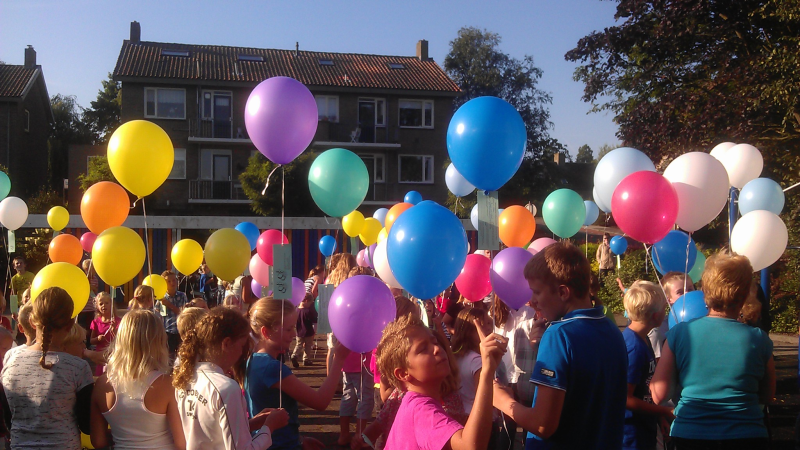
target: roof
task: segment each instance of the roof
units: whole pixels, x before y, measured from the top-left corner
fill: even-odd
[[[416,91],[436,91],[444,93],[457,94],[461,90],[433,60],[422,61],[416,57],[301,51],[204,45],[196,45],[150,42],[132,42],[125,39],[114,72],[114,79],[137,78],[149,78],[167,80],[238,82],[245,84],[255,84],[273,76],[286,76],[291,77],[309,86],[411,90]],[[162,54],[162,50],[170,54],[185,52],[183,56],[170,56]],[[332,65],[320,65],[320,60],[333,61]],[[403,68],[391,68],[389,64],[402,64]],[[245,55],[246,60],[242,60],[240,55]]]
[[[8,98],[23,97],[26,92],[26,88],[32,85],[39,67],[30,68],[20,65],[0,65],[0,98]]]

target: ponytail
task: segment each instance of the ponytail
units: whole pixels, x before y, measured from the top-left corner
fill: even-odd
[[[41,339],[42,355],[39,362],[42,368],[50,370],[53,364],[46,362],[46,355],[52,343],[52,335],[55,330],[61,330],[68,326],[72,326],[74,322],[72,315],[74,309],[73,302],[68,293],[60,287],[52,287],[42,291],[33,303],[33,313],[31,319],[32,323],[36,329],[41,331]]]

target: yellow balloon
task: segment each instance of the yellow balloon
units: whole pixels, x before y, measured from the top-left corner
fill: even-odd
[[[199,243],[191,239],[182,239],[175,244],[171,252],[171,257],[174,267],[181,273],[188,276],[198,270],[203,260],[203,250]]]
[[[131,280],[143,269],[146,253],[144,244],[140,236],[132,230],[126,227],[119,226],[109,228],[100,234],[96,239],[92,249],[93,266],[101,279],[110,286],[120,286]]]
[[[250,244],[246,237],[240,232],[232,228],[224,228],[218,230],[211,235],[208,239],[205,246],[205,259],[211,271],[222,280],[231,281],[235,280],[248,267],[251,255]]]
[[[364,225],[365,220],[363,214],[356,210],[355,210],[350,213],[342,218],[342,227],[344,231],[348,236],[353,237],[358,236],[361,232]]]
[[[90,436],[83,433],[81,433],[81,444],[82,448],[89,450],[93,450],[94,448],[91,443],[91,441]]]
[[[174,147],[167,133],[159,126],[151,122],[143,120],[133,120],[121,125],[113,134],[109,141],[107,155],[110,169],[120,184],[133,194],[139,197],[147,196],[157,189],[167,178],[171,172],[174,161]]]
[[[380,232],[383,228],[379,220],[371,217],[365,219],[361,232],[359,235],[361,240],[365,245],[369,246],[376,243]]]
[[[378,243],[382,242],[388,238],[388,232],[387,232],[385,227],[383,228],[382,228],[378,235],[377,240]]]
[[[155,274],[151,274],[145,278],[142,284],[146,286],[153,288],[154,294],[154,299],[159,299],[164,297],[167,292],[167,284],[165,279],[161,275]]]
[[[64,207],[60,206],[55,206],[48,211],[47,216],[47,221],[51,228],[55,231],[60,231],[66,227],[69,221],[69,213]]]
[[[59,287],[65,290],[70,296],[73,302],[73,312],[72,317],[76,317],[79,312],[83,309],[87,302],[90,294],[90,287],[89,282],[84,272],[79,268],[72,264],[64,262],[55,262],[46,266],[37,273],[31,285],[31,299],[35,300],[41,292],[48,288],[55,287]]]

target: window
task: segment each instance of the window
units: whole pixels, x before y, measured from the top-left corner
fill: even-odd
[[[145,117],[152,118],[177,119],[185,119],[185,90],[181,89],[151,88],[145,88]]]
[[[329,96],[319,95],[315,97],[318,109],[318,120],[320,121],[339,122],[338,109],[338,96]]]
[[[319,59],[318,61],[321,66],[334,66],[334,61],[331,59]]]
[[[390,69],[405,69],[405,65],[401,63],[393,63],[391,61],[388,65]]]
[[[399,127],[433,128],[433,101],[427,100],[399,100]]]
[[[433,183],[433,156],[429,155],[399,155],[398,161],[399,183]]]
[[[191,52],[187,51],[175,50],[162,49],[161,54],[161,56],[187,57],[189,57]]]
[[[30,129],[30,114],[29,110],[25,109],[24,112],[24,119],[23,117],[24,123],[24,131],[29,133]]]
[[[238,61],[242,61],[263,62],[264,60],[263,56],[241,54],[238,55]]]
[[[186,150],[181,148],[174,148],[174,161],[172,169],[167,179],[186,179]]]
[[[232,154],[231,150],[223,150],[201,149],[200,162],[200,180],[230,181],[231,177],[231,166],[230,162],[232,158]]]
[[[359,157],[364,161],[371,179],[372,183],[385,183],[385,159],[383,154],[360,154]]]

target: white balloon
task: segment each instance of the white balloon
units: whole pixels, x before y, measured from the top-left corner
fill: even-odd
[[[593,189],[593,198],[595,203],[598,207],[601,210],[606,213],[610,213],[611,212],[611,208],[607,206],[600,200],[596,187],[594,188]]]
[[[394,276],[389,265],[387,254],[387,240],[378,243],[377,244],[373,257],[374,268],[380,278],[390,287],[402,289],[402,287]]]
[[[472,209],[470,215],[470,220],[475,230],[478,230],[479,218],[478,206],[476,203]]]
[[[749,144],[739,144],[732,147],[725,152],[723,157],[722,162],[728,173],[730,185],[739,189],[743,188],[745,184],[760,176],[763,168],[763,158],[759,150],[755,147]]]
[[[664,176],[674,187],[678,196],[679,205],[676,224],[685,231],[692,232],[698,230],[712,221],[724,208],[727,203],[729,188],[728,174],[723,164],[711,155],[701,152],[691,152],[682,155],[675,159],[665,170]]]
[[[475,190],[475,186],[470,183],[458,172],[455,166],[452,163],[446,168],[445,181],[448,188],[456,197],[462,197],[471,193]]]
[[[763,210],[756,210],[746,214],[739,219],[734,226],[731,235],[731,248],[734,252],[745,256],[749,259],[754,271],[759,271],[769,266],[778,260],[785,250],[788,242],[788,234],[787,229],[780,217],[771,212]]]
[[[711,150],[710,155],[715,158],[721,162],[729,149],[737,144],[730,142],[724,142],[717,145]]]
[[[28,215],[28,208],[25,202],[21,199],[17,197],[7,197],[0,202],[0,221],[8,230],[16,230],[22,226],[27,221]]]

